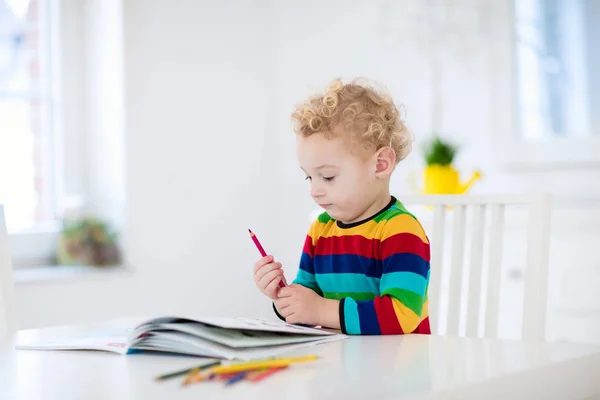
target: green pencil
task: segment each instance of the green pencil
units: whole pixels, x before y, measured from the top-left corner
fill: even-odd
[[[168,379],[184,375],[194,370],[198,370],[198,371],[206,369],[211,367],[220,365],[222,361],[214,361],[216,362],[212,362],[198,366],[189,368],[183,370],[177,371],[156,377],[155,380],[159,381]]]

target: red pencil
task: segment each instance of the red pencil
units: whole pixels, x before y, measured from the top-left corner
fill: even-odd
[[[264,249],[260,243],[256,235],[249,229],[248,230],[253,241],[255,245],[259,251],[262,257],[266,257],[267,255]],[[279,286],[281,287],[285,287],[285,283],[283,281],[283,276],[281,281],[280,279]]]
[[[282,367],[277,367],[269,369],[264,371],[258,372],[258,373],[247,378],[249,381],[254,382],[258,382],[280,371],[284,370],[288,367],[286,366]]]

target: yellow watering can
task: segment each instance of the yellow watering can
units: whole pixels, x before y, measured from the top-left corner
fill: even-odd
[[[415,183],[414,174],[411,179],[411,184],[413,191],[422,194],[463,194],[467,192],[476,181],[480,179],[482,175],[479,171],[475,171],[469,180],[463,183],[460,182],[459,177],[459,173],[455,168],[450,165],[439,165],[435,164],[426,167],[424,170],[423,179],[424,187],[420,190]]]

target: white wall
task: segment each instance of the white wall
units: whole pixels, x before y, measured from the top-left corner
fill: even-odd
[[[181,1],[176,7],[170,2],[127,1],[125,13],[126,88],[128,212],[127,237],[129,261],[139,272],[137,277],[147,292],[148,307],[157,312],[172,309],[182,312],[247,315],[255,313],[271,314],[268,305],[252,284],[252,265],[259,256],[248,235],[247,228],[256,229],[266,241],[270,225],[269,210],[276,199],[270,193],[272,164],[266,140],[270,133],[270,108],[272,99],[269,90],[271,70],[271,13],[268,1],[228,1],[214,2]]]

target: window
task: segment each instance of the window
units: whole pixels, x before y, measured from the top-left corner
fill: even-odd
[[[592,121],[592,115],[597,115],[600,110],[600,102],[594,96],[594,87],[600,83],[598,71],[590,68],[594,57],[600,56],[600,51],[592,39],[592,29],[597,29],[600,18],[595,22],[592,2],[586,3],[580,0],[531,0],[515,2],[516,65],[518,88],[518,118],[523,137],[530,139],[540,139],[548,136],[553,137],[575,136],[584,137],[600,132],[600,125],[592,126],[599,121]]]
[[[123,4],[119,1],[0,0],[0,200],[5,206],[13,263],[16,267],[53,264],[61,228],[61,219],[66,216],[94,215],[118,227],[122,221],[125,193],[124,175],[122,17]]]
[[[49,13],[44,0],[0,0],[0,202],[5,205],[7,222],[9,233],[28,231],[56,218],[53,166],[53,131],[52,112],[55,100],[52,86],[50,24]]]
[[[494,127],[501,149],[498,153],[504,167],[513,170],[551,170],[567,168],[587,168],[600,166],[600,49],[595,38],[600,37],[600,2],[584,0],[512,0],[502,17],[505,22],[493,43],[495,59],[491,62]]]

